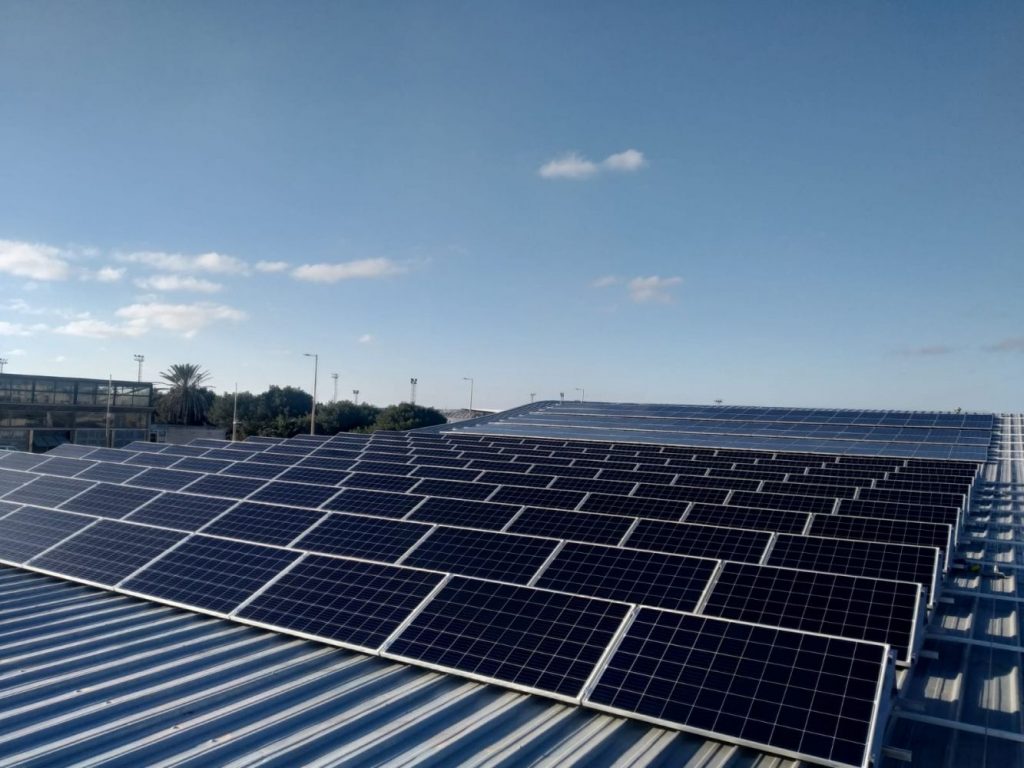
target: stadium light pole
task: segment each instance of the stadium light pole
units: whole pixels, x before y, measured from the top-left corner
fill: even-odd
[[[312,403],[311,418],[310,435],[315,435],[315,421],[317,394],[318,364],[318,353],[303,353],[305,356],[314,358],[314,382]]]
[[[9,362],[8,359],[4,358],[0,358],[0,374],[4,373],[3,372],[4,366]]]
[[[584,402],[585,398],[585,389],[581,387],[576,387],[575,390],[579,392],[580,392],[580,401],[581,405]]]
[[[360,392],[360,390],[358,389],[353,389],[352,392],[355,399],[353,404],[358,405],[358,400]]]
[[[535,392],[531,392],[530,395],[530,402],[533,403],[535,399],[536,394]]]
[[[237,438],[237,432],[238,420],[237,415],[238,393],[238,386],[236,381],[234,388],[233,412],[232,425],[232,435],[231,439],[234,443]]]
[[[338,386],[339,373],[332,373],[331,376],[333,380],[333,397],[332,402],[337,402]]]
[[[132,357],[138,364],[138,377],[137,381],[141,384],[142,372],[142,366],[145,359],[145,356],[141,354],[136,354]]]
[[[564,391],[563,391],[559,393],[560,399],[560,405],[563,405],[564,403]]]
[[[469,377],[463,377],[463,381],[469,381],[470,383],[469,411],[472,413],[473,409],[474,379],[475,378]]]
[[[418,382],[418,378],[412,377],[410,380],[411,390],[411,394],[410,403],[415,406],[416,398],[416,389]]]

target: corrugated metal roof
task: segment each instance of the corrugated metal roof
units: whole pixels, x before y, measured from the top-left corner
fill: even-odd
[[[796,762],[539,698],[244,626],[4,566],[0,578],[0,765],[50,766],[59,765],[251,765],[694,766],[795,767]]]

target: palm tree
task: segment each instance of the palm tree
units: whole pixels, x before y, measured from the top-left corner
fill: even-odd
[[[210,379],[210,373],[201,369],[197,364],[172,364],[168,370],[159,374],[171,386],[165,396],[166,400],[165,411],[169,422],[189,425],[205,423],[213,397],[213,392],[202,385]]]

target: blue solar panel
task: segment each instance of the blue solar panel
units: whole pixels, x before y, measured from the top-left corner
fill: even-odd
[[[78,533],[58,546],[33,559],[31,565],[73,578],[85,580],[111,587],[124,579],[181,540],[188,534],[110,520],[100,520],[94,525]],[[112,547],[116,547],[116,555],[112,554]]]
[[[431,530],[431,526],[426,524],[340,513],[332,513],[295,543],[295,548],[330,554],[341,555],[385,562],[396,562],[418,541]]]
[[[188,531],[196,531],[229,508],[236,504],[234,500],[188,494],[166,492],[127,517],[132,522],[136,522]]]
[[[494,532],[440,527],[423,540],[401,563],[405,565],[524,584],[530,581],[557,546],[558,541]]]
[[[462,674],[535,690],[572,699],[578,696],[629,610],[628,605],[529,588],[465,578],[456,576],[432,599],[386,650],[386,655],[433,665]]]
[[[17,451],[2,451],[0,454],[0,465],[6,470],[29,470],[38,465],[48,460],[49,456]]]
[[[601,544],[617,545],[634,524],[633,518],[595,513],[583,513],[535,508],[526,508],[507,528],[507,532]]]
[[[219,472],[232,466],[232,462],[220,460],[197,457],[185,457],[173,464],[173,468],[182,470],[209,473]]]
[[[626,540],[626,545],[635,548],[671,553],[756,563],[760,561],[772,537],[772,533],[684,523],[674,523],[652,520],[642,520]]]
[[[84,479],[116,483],[121,483],[146,471],[143,467],[113,463],[104,461],[96,464],[78,475],[77,479]]]
[[[23,563],[93,522],[95,518],[28,506],[25,506],[0,519],[0,558],[15,563]]]
[[[333,487],[291,482],[271,481],[251,495],[249,500],[288,505],[299,507],[316,508],[338,493],[338,489]]]
[[[429,498],[411,514],[408,519],[448,525],[497,530],[504,528],[520,509],[516,506],[447,498]]]
[[[202,533],[242,539],[258,543],[286,546],[322,518],[324,513],[292,507],[264,504],[244,501],[204,528]]]
[[[259,479],[236,477],[221,475],[208,475],[202,477],[189,485],[185,490],[189,493],[235,499],[243,499],[265,485],[265,481]]]
[[[166,490],[178,490],[202,477],[199,473],[180,471],[171,469],[151,468],[124,483],[129,485]]]
[[[61,509],[69,511],[85,513],[107,518],[122,518],[158,495],[159,491],[142,488],[137,488],[107,483],[99,483],[94,487],[62,504]]]
[[[94,486],[96,483],[70,478],[43,476],[5,495],[3,500],[13,502],[50,507],[56,507],[76,495]]]
[[[125,589],[147,596],[170,601],[196,608],[228,614],[262,587],[298,557],[298,553],[259,545],[195,535],[121,585]]]
[[[420,503],[424,497],[413,495],[358,489],[346,489],[324,504],[323,508],[329,510],[373,515],[385,517],[399,518],[403,517]]]
[[[181,457],[176,455],[164,453],[159,453],[141,452],[127,458],[124,463],[129,464],[154,467],[165,468],[179,461]]]
[[[376,650],[442,581],[444,575],[406,568],[310,555],[237,613],[241,618],[371,651]]]
[[[55,457],[35,466],[32,471],[45,475],[71,477],[77,475],[95,465],[94,462],[69,458]]]
[[[13,490],[23,486],[32,481],[38,479],[37,475],[28,472],[0,469],[0,496]]]

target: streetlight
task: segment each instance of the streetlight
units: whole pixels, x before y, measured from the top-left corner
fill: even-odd
[[[145,356],[141,354],[136,354],[132,357],[138,364],[138,382],[141,383],[142,371],[142,365],[145,359]]]
[[[472,412],[473,410],[473,403],[474,383],[474,379],[471,377],[463,377],[464,381],[470,381],[470,388],[469,411]]]
[[[576,387],[575,390],[579,392],[580,392],[580,401],[578,401],[582,404],[585,399],[585,389],[581,387]]]
[[[536,394],[535,392],[531,392],[530,395],[530,402],[533,403],[535,399]]]
[[[559,393],[560,399],[560,405],[564,404],[564,391],[563,391]]]
[[[314,358],[314,382],[312,404],[311,418],[310,435],[315,435],[315,420],[317,396],[318,362],[318,353],[302,353],[305,356]]]
[[[0,375],[1,373],[2,375],[4,366],[9,362],[8,359],[4,358],[0,358]]]
[[[337,402],[337,396],[339,373],[332,373],[331,376],[333,380],[333,397],[332,402]]]
[[[415,405],[416,399],[416,389],[418,382],[418,378],[412,377],[414,378],[410,378],[411,392],[410,404]]]
[[[358,389],[353,389],[352,392],[355,399],[353,404],[358,405],[358,400],[360,392],[360,390]]]
[[[234,389],[233,415],[232,422],[232,434],[231,441],[234,442],[236,441],[238,421],[237,415],[238,393],[238,386],[236,381]]]

